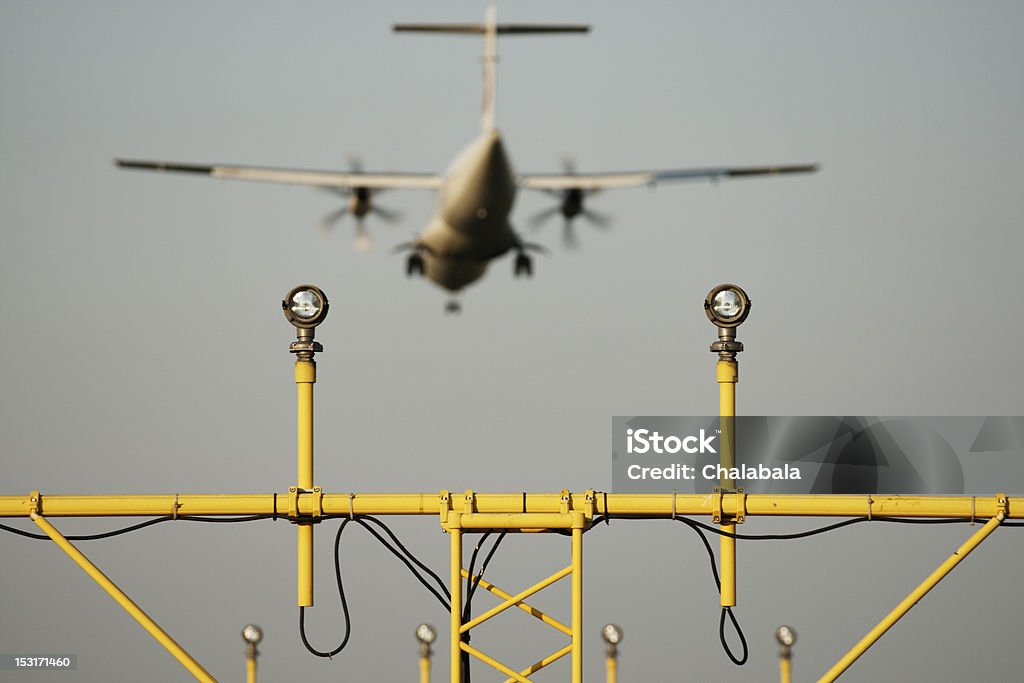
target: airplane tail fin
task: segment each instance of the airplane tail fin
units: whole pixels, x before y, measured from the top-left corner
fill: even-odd
[[[496,7],[489,6],[484,24],[444,23],[411,23],[395,24],[392,29],[396,32],[420,32],[474,35],[483,35],[485,39],[483,62],[483,74],[484,86],[482,108],[482,124],[484,132],[493,130],[495,125],[497,35],[549,34],[566,33],[587,33],[590,29],[589,25],[571,24],[559,24],[497,23]]]

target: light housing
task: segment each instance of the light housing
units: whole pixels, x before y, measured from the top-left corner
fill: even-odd
[[[263,635],[262,629],[258,626],[254,624],[248,624],[243,629],[241,633],[243,640],[251,645],[255,645],[262,641]]]
[[[287,321],[297,328],[304,329],[311,329],[317,327],[326,317],[329,307],[328,299],[321,289],[313,285],[299,285],[288,292],[282,302],[282,308]]]
[[[417,638],[421,643],[429,645],[436,639],[436,630],[429,624],[423,623],[418,626],[415,633]]]
[[[602,628],[601,634],[606,643],[610,645],[616,645],[621,642],[623,636],[622,629],[617,625],[609,623]]]
[[[776,634],[777,641],[784,647],[791,647],[797,641],[797,635],[794,629],[786,625],[782,625],[777,629]]]
[[[736,285],[726,283],[714,287],[708,294],[704,303],[705,312],[709,320],[719,328],[735,328],[744,322],[748,315],[751,307],[751,301],[743,289]]]

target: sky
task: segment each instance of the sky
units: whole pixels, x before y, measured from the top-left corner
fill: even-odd
[[[464,294],[462,315],[444,315],[445,294],[425,281],[407,279],[392,248],[426,226],[435,201],[428,192],[387,192],[379,202],[404,214],[398,226],[370,222],[377,249],[357,255],[348,221],[325,239],[317,225],[338,199],[314,190],[115,170],[114,156],[341,170],[358,154],[367,170],[440,172],[479,129],[481,40],[465,37],[392,35],[396,21],[480,21],[484,3],[40,2],[0,3],[0,403],[1,493],[284,492],[296,477],[291,329],[279,312],[280,298],[295,284],[315,282],[332,300],[329,317],[319,330],[316,480],[327,492],[550,491],[610,488],[610,426],[614,415],[705,415],[717,407],[712,328],[700,310],[706,292],[720,282],[738,282],[754,302],[744,327],[737,411],[750,415],[1024,415],[1022,322],[1012,301],[1021,288],[1024,88],[1020,84],[1022,5],[1011,2],[498,3],[501,20],[592,23],[591,35],[501,40],[496,118],[517,172],[557,172],[568,154],[582,172],[820,161],[817,175],[672,185],[601,193],[588,205],[615,217],[607,232],[579,225],[581,248],[563,251],[556,222],[534,234],[527,223],[551,198],[521,192],[511,219],[523,234],[552,248],[529,281],[515,280],[507,258]],[[775,627],[796,628],[795,679],[817,678],[967,538],[969,528],[861,525],[803,541],[739,543],[737,614],[751,648],[747,666],[732,666],[718,644],[718,601],[701,541],[678,523],[618,521],[585,537],[587,680],[601,677],[600,626],[612,620],[624,628],[620,670],[624,680],[761,681],[776,675]],[[234,525],[164,524],[114,539],[80,544],[87,554],[219,680],[242,680],[244,623],[263,626],[261,679],[414,680],[417,626],[423,620],[442,628],[448,615],[376,542],[354,530],[342,544],[354,631],[350,647],[331,662],[306,654],[297,635],[293,527],[270,521]],[[844,681],[1014,680],[1023,666],[1016,628],[1024,596],[1012,569],[1024,559],[1024,538],[1000,529],[848,672]],[[54,546],[4,533],[0,538],[0,653],[77,653],[79,668],[59,681],[188,680],[186,672]],[[487,572],[502,587],[522,588],[567,564],[565,538],[509,537]],[[565,644],[558,637],[515,616],[480,631],[473,644],[523,667]],[[321,650],[339,642],[341,625],[332,575],[333,522],[317,529],[317,605],[306,619],[310,637]],[[415,553],[444,574],[449,544],[433,518],[387,520]],[[747,519],[745,533],[808,529],[826,521]],[[537,597],[538,606],[569,618],[567,585]],[[127,520],[57,520],[64,533],[116,528]],[[443,645],[434,658],[438,681],[449,666]],[[568,661],[536,679],[566,680]],[[474,680],[499,680],[476,664]],[[0,680],[29,679],[2,670]]]

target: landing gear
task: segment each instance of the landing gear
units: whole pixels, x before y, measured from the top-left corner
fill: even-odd
[[[406,273],[408,277],[417,276],[422,276],[425,271],[425,266],[423,256],[417,252],[413,252],[408,256],[406,264]]]
[[[445,306],[445,313],[450,315],[457,314],[461,313],[461,305],[457,299],[450,299]]]
[[[531,257],[525,253],[521,252],[516,255],[514,263],[514,276],[517,277],[523,276],[532,277],[533,270]]]

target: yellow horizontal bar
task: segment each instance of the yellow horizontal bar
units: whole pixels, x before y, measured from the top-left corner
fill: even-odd
[[[537,662],[519,673],[523,676],[527,676],[540,670],[564,656],[570,653],[574,646],[570,644],[560,650]],[[509,683],[515,679],[509,678],[504,683]]]
[[[995,516],[998,511],[994,496],[925,496],[750,494],[744,497],[747,516],[817,516],[848,517],[875,516],[974,518],[984,520]],[[156,516],[173,514],[176,494],[118,495],[47,495],[42,496],[42,512],[50,517],[77,516]],[[258,494],[177,494],[178,515],[231,515],[272,514],[275,510],[275,493]],[[351,500],[353,514],[384,515],[439,515],[441,499],[439,493],[357,493]],[[561,513],[561,493],[476,493],[473,514]],[[618,516],[673,516],[672,494],[606,494],[597,492],[591,513]],[[714,507],[711,494],[677,494],[675,510],[677,515],[710,516]],[[32,505],[27,494],[15,496],[0,496],[0,517],[28,517]],[[349,493],[323,493],[323,514],[349,515]],[[1007,519],[1024,519],[1024,497],[1019,505],[1011,497]],[[276,493],[276,513],[286,517],[288,505],[287,493]],[[570,510],[585,510],[587,504],[583,493],[571,494]],[[723,494],[722,509],[728,514],[735,510],[738,498],[733,494]],[[313,512],[312,497],[299,495],[299,512],[307,516]]]
[[[460,516],[460,527],[466,529],[571,529],[573,525],[573,515],[556,513],[463,513]]]
[[[516,606],[531,615],[571,637],[572,633],[571,629],[559,621],[547,615],[543,612],[525,602],[519,602]],[[513,596],[481,578],[479,578],[474,575],[473,579],[478,581],[480,587],[496,595],[504,600],[511,600]],[[463,568],[462,573],[463,578],[469,578],[469,573]]]
[[[532,683],[529,679],[491,657],[463,642],[460,645],[462,650],[467,652],[471,655],[495,668],[510,677],[510,680],[516,681],[520,683]]]
[[[528,597],[540,591],[572,573],[574,567],[570,565],[551,575],[516,595],[509,598],[495,607],[461,626],[460,632],[465,633]]]

